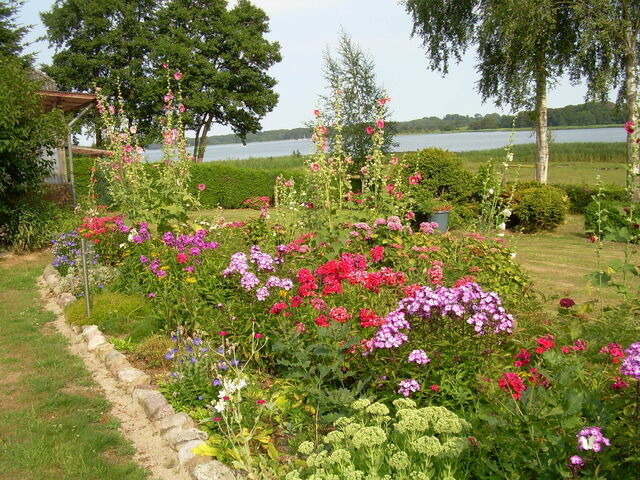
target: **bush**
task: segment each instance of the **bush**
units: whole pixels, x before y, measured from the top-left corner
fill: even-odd
[[[4,243],[17,252],[21,252],[41,249],[49,246],[52,239],[62,232],[71,230],[76,223],[76,219],[71,211],[58,206],[53,203],[38,199],[29,201],[21,201],[15,204],[13,211],[6,224],[0,227],[0,243]]]
[[[248,198],[252,197],[267,196],[273,199],[275,180],[278,175],[282,175],[287,178],[294,178],[297,184],[302,181],[302,173],[298,171],[249,169],[245,168],[223,165],[212,163],[193,164],[191,171],[192,183],[195,190],[199,184],[203,184],[207,187],[200,194],[201,205],[205,208],[212,208],[218,205],[224,208],[243,208],[242,202]]]
[[[525,233],[533,233],[543,231],[551,231],[565,222],[569,203],[566,195],[561,189],[546,185],[540,185],[522,189],[518,188],[514,196],[514,201],[513,214],[510,218],[509,226],[517,229]]]
[[[93,297],[93,304],[90,318],[86,317],[85,305],[84,301],[79,301],[72,304],[65,310],[66,319],[70,324],[78,325],[96,324],[105,334],[122,337],[129,337],[134,341],[139,341],[151,335],[159,330],[161,326],[159,319],[154,315],[149,302],[142,297],[108,292]]]
[[[629,204],[624,202],[605,200],[593,201],[585,208],[585,231],[588,233],[593,233],[605,240],[620,241],[618,233],[622,229],[631,227],[635,231],[630,232],[633,236],[637,237],[638,231],[636,225],[640,224],[640,211],[636,205],[633,211],[629,210]],[[601,220],[600,225],[598,225],[598,218],[600,214]],[[630,213],[633,218],[628,218]]]
[[[414,153],[405,154],[403,160],[406,165],[407,177],[417,172],[421,173],[423,178],[415,187],[414,191],[417,204],[416,213],[426,214],[431,213],[428,206],[434,197],[446,202],[457,203],[469,198],[473,194],[474,188],[473,175],[463,168],[462,161],[455,153],[436,148],[427,148]]]
[[[570,213],[584,214],[587,207],[592,201],[592,197],[600,190],[603,196],[603,199],[613,201],[623,201],[627,198],[626,189],[623,187],[612,185],[608,185],[604,186],[600,189],[597,186],[587,185],[556,184],[555,186],[563,190],[568,196],[570,203]]]

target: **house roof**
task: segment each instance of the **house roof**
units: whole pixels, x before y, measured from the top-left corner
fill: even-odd
[[[71,151],[75,154],[82,155],[82,156],[99,157],[109,156],[113,155],[113,152],[106,150],[87,147],[73,146]]]
[[[50,111],[54,108],[61,108],[66,113],[79,110],[96,102],[96,98],[95,94],[54,91],[43,90],[38,93],[43,96],[43,105],[46,112]]]

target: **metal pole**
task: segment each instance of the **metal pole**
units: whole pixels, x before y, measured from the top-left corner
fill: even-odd
[[[81,253],[83,276],[85,302],[87,317],[91,317],[91,308],[89,286],[89,281],[87,263],[86,256],[87,252],[86,247],[86,241],[84,237],[81,237]]]
[[[76,200],[75,177],[74,173],[73,156],[72,152],[73,138],[71,131],[71,127],[91,109],[93,105],[93,101],[92,103],[83,109],[78,115],[68,123],[68,127],[70,131],[68,139],[68,146],[69,168],[70,181],[72,193],[72,199],[73,205],[75,208],[77,203]]]
[[[75,177],[74,173],[74,169],[72,148],[73,138],[71,132],[68,137],[68,148],[69,170],[70,180],[72,197],[72,201],[73,207],[76,207],[77,202],[76,201]]]

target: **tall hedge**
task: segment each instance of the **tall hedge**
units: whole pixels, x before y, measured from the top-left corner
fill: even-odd
[[[192,187],[195,191],[200,184],[204,184],[205,188],[200,194],[200,198],[203,208],[213,208],[219,205],[224,208],[243,208],[242,202],[248,198],[255,196],[268,196],[273,198],[276,176],[281,175],[287,178],[292,178],[299,184],[303,178],[303,173],[299,170],[273,169],[275,170],[245,168],[225,165],[213,162],[193,164],[191,168],[191,179]],[[86,158],[74,159],[76,175],[76,190],[79,197],[87,194],[91,168],[94,160]],[[99,203],[108,201],[103,176],[98,173],[96,177],[98,181],[95,187],[96,192],[99,196]],[[153,168],[151,163],[148,168]]]

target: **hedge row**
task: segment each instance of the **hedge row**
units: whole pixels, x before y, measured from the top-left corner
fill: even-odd
[[[192,164],[191,175],[192,188],[196,191],[199,184],[204,184],[206,188],[199,195],[203,208],[214,208],[219,205],[223,208],[242,208],[242,202],[248,198],[256,196],[266,196],[273,197],[276,176],[281,175],[287,178],[292,178],[298,183],[302,182],[303,176],[301,170],[288,170],[284,169],[264,170],[243,168],[210,162],[208,163]],[[90,177],[90,170],[94,160],[87,158],[74,159],[76,175],[76,190],[79,196],[87,194]],[[95,188],[96,192],[99,196],[99,203],[107,203],[106,190],[103,176],[99,174],[95,176],[98,181]]]
[[[570,204],[570,213],[584,214],[587,207],[592,201],[592,197],[599,193],[599,187],[591,185],[555,184],[554,186],[563,190],[569,198]],[[626,188],[613,185],[606,185],[602,187],[603,200],[612,201],[624,201],[627,199]]]

